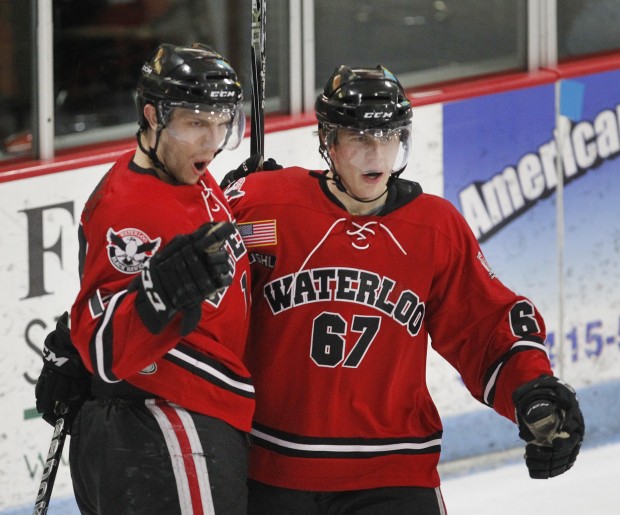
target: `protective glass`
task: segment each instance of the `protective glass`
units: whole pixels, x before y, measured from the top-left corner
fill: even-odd
[[[245,115],[241,107],[217,106],[206,104],[176,103],[161,102],[159,106],[160,112],[160,119],[168,132],[170,136],[185,143],[205,146],[212,148],[233,150],[238,147],[244,135],[245,127]]]
[[[352,165],[361,170],[370,171],[375,169],[388,170],[392,173],[398,172],[404,169],[408,162],[411,146],[411,123],[395,129],[386,129],[376,128],[363,130],[352,128],[332,126],[326,128],[325,141],[327,148],[338,146],[346,150],[349,161]]]

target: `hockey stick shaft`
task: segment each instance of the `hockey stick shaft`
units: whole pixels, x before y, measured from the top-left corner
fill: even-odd
[[[46,460],[33,511],[33,515],[45,515],[47,512],[55,480],[60,462],[67,433],[67,415],[65,412],[57,419]]]
[[[264,117],[265,95],[265,67],[266,61],[265,50],[266,28],[266,0],[252,0],[251,46],[252,88],[251,121],[251,155],[259,154],[261,159],[259,164],[261,165],[264,157]]]

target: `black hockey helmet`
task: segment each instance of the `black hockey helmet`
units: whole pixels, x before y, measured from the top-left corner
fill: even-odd
[[[336,175],[338,174],[329,154],[329,147],[337,143],[339,130],[344,129],[359,131],[377,138],[389,138],[396,134],[401,144],[393,165],[392,173],[396,178],[406,167],[410,152],[412,108],[401,84],[391,72],[381,65],[371,68],[352,68],[345,65],[338,66],[325,85],[324,90],[316,99],[315,110],[318,121],[320,142],[319,151]]]
[[[385,67],[378,65],[374,68],[352,68],[345,65],[338,66],[327,82],[323,92],[316,98],[315,109],[320,128],[325,124],[329,125],[352,128],[363,130],[377,128],[393,129],[408,126],[412,117],[411,105],[398,79]]]
[[[210,48],[199,43],[195,43],[190,47],[177,46],[165,43],[160,45],[142,67],[141,76],[138,82],[136,103],[138,110],[140,129],[145,129],[148,125],[143,113],[144,106],[150,102],[156,107],[159,124],[164,125],[167,113],[174,107],[181,107],[202,110],[213,110],[231,113],[231,127],[241,126],[241,134],[236,136],[242,138],[245,119],[242,103],[243,97],[241,85],[234,70],[226,59]]]

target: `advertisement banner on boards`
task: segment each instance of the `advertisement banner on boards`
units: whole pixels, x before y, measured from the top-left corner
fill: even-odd
[[[35,408],[34,386],[42,366],[41,351],[45,337],[54,327],[58,317],[72,305],[79,287],[77,232],[82,206],[109,165],[101,165],[85,169],[69,171],[0,184],[2,238],[0,242],[0,282],[3,292],[0,298],[0,373],[0,407],[2,414],[0,449],[2,464],[0,471],[0,509],[35,501],[54,428],[42,420]],[[72,493],[68,467],[68,444],[64,454],[54,488],[54,497]]]
[[[620,139],[619,135],[620,97],[616,85],[620,74],[616,71],[563,80],[554,84],[484,96],[444,105],[444,170],[445,196],[459,208],[479,240],[489,264],[508,287],[530,298],[539,308],[546,320],[548,333],[547,343],[554,370],[576,386],[620,379],[620,275],[617,266],[620,249],[620,204],[617,199],[620,187]],[[564,336],[558,338],[560,326]]]

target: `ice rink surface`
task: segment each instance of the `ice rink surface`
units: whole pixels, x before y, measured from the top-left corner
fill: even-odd
[[[441,485],[449,515],[615,515],[620,514],[620,442],[602,446],[583,449],[574,467],[564,475],[548,480],[533,480],[529,478],[525,464],[521,461],[478,472],[448,474]],[[48,515],[80,515],[72,499],[53,499],[48,510]],[[19,509],[4,510],[0,515],[28,515],[32,513],[32,506]]]
[[[450,515],[521,515],[525,514],[540,515],[620,515],[620,442],[613,444],[582,450],[573,468],[563,475],[547,480],[534,480],[529,477],[524,461],[481,472],[466,474],[444,480],[442,486],[443,495]]]

